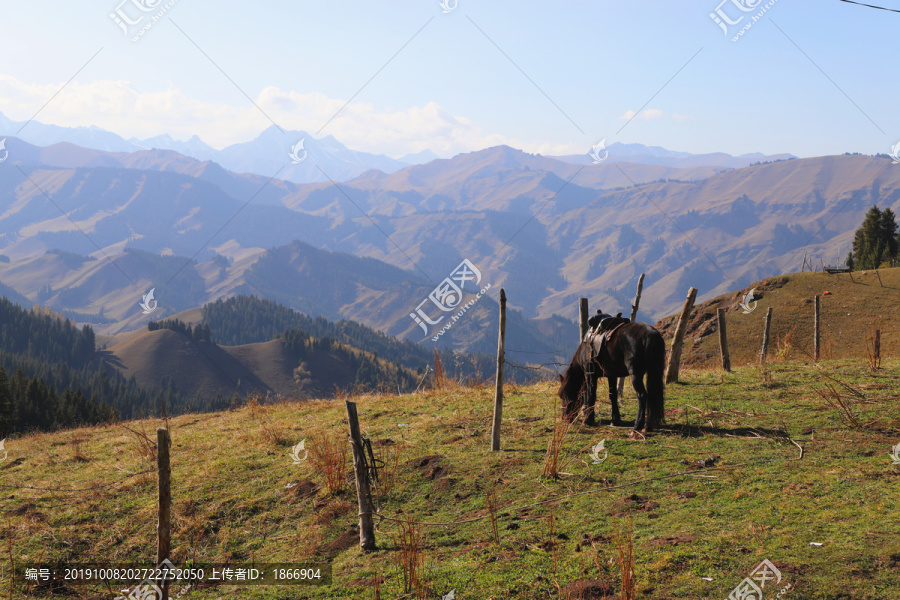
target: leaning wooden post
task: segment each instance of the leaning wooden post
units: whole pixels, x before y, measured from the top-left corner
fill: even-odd
[[[820,358],[820,299],[819,295],[816,295],[814,301],[814,360],[818,361]]]
[[[158,537],[156,566],[160,565],[170,557],[171,541],[171,492],[170,447],[170,438],[168,428],[158,428],[157,434],[158,498],[158,520],[157,531]],[[165,576],[156,583],[163,592],[163,598],[168,598],[170,578]]]
[[[584,341],[584,337],[588,331],[588,321],[589,315],[588,298],[579,298],[579,315],[580,333],[579,344]]]
[[[640,302],[645,274],[642,273],[639,278],[635,297],[631,308],[630,321],[635,322]],[[621,399],[624,392],[624,388],[625,378],[619,378],[617,398]]]
[[[501,287],[500,296],[500,320],[498,341],[497,364],[493,420],[491,437],[492,451],[500,451],[500,436],[502,416],[504,374],[503,373],[505,349],[506,298],[505,290]]]
[[[768,307],[766,316],[762,344],[760,355],[760,364],[765,364],[767,357],[770,335],[770,329],[772,314],[772,307]]]
[[[373,515],[374,511],[372,504],[365,458],[359,424],[356,403],[349,401],[345,401],[349,424],[349,435],[352,448],[358,504],[360,536],[360,545],[363,551],[372,551],[376,550]]]
[[[717,313],[719,340],[722,364],[723,369],[727,372],[731,372],[730,363],[730,357],[728,347],[725,313],[725,308],[718,308]]]
[[[697,289],[691,286],[676,328],[675,335],[670,352],[666,373],[666,383],[672,383],[678,380],[683,339],[685,334],[689,318],[697,293]]]
[[[631,308],[630,321],[635,322],[637,314],[641,297],[643,284],[645,276],[646,275],[642,273],[639,278],[637,288],[636,294]]]

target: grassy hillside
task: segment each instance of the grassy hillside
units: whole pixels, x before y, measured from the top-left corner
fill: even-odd
[[[881,330],[882,355],[895,356],[900,352],[900,268],[846,274],[799,273],[771,278],[752,284],[743,290],[718,297],[695,307],[687,334],[684,358],[687,362],[702,366],[721,364],[715,311],[719,308],[726,308],[726,324],[732,365],[758,362],[767,308],[773,308],[769,356],[781,355],[800,359],[812,357],[813,351],[814,296],[820,295],[821,350],[823,358],[865,358],[876,328]],[[739,304],[750,290],[754,288],[758,303],[752,312],[745,315]],[[677,314],[661,320],[657,325],[668,340],[673,337]]]
[[[564,441],[556,478],[541,476],[558,409],[554,382],[506,389],[502,452],[489,453],[492,389],[452,388],[410,395],[356,396],[362,427],[385,466],[381,478],[376,553],[362,554],[358,548],[356,502],[349,474],[344,405],[340,401],[246,407],[236,411],[172,418],[173,548],[175,561],[317,561],[333,565],[334,585],[319,588],[229,587],[190,590],[189,599],[308,599],[439,598],[453,590],[457,599],[618,598],[623,583],[618,551],[633,546],[634,598],[724,598],[763,558],[772,561],[792,588],[786,597],[809,599],[886,599],[900,597],[900,541],[895,524],[900,505],[900,470],[887,455],[900,438],[900,423],[896,410],[900,362],[891,359],[880,372],[869,371],[862,361],[840,360],[813,364],[775,361],[768,369],[740,368],[734,373],[685,369],[681,383],[667,387],[667,428],[640,441],[628,440],[629,428],[573,428]],[[44,560],[151,563],[155,554],[156,494],[153,450],[139,432],[153,433],[157,420],[10,439],[5,443],[9,455],[0,470],[3,547],[0,597],[23,597],[24,590],[9,590],[9,568]],[[404,591],[400,527],[421,544],[422,568],[418,590]],[[837,396],[859,422],[858,428],[821,396],[830,381]],[[69,588],[69,598],[109,598],[112,589]],[[295,467],[287,452],[303,439],[310,457]],[[607,460],[593,465],[587,450],[604,438]],[[627,401],[623,415],[634,417],[634,401]],[[30,590],[31,597],[47,597],[46,591]],[[404,526],[404,518],[426,524]]]
[[[274,394],[287,397],[325,397],[334,394],[336,390],[361,389],[380,389],[377,384],[384,384],[392,390],[398,385],[406,391],[414,389],[417,376],[411,370],[380,359],[375,355],[329,340],[314,340],[310,338],[301,356],[291,351],[281,339],[236,346],[223,346],[193,339],[167,328],[130,335],[104,351],[104,360],[127,378],[133,377],[138,385],[147,389],[165,388],[171,383],[180,394],[189,398],[230,398],[239,393]],[[375,369],[370,378],[378,381],[360,380],[360,370]]]

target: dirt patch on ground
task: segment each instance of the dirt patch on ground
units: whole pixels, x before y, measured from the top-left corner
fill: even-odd
[[[318,549],[328,555],[335,555],[350,549],[359,544],[359,532],[356,528],[348,530],[341,534],[330,542]]]
[[[357,578],[352,580],[348,582],[349,587],[369,588],[373,588],[377,585],[375,584],[382,585],[385,581],[384,577],[378,576],[377,577],[361,578]]]
[[[5,513],[9,516],[27,516],[34,521],[46,521],[47,517],[37,509],[37,506],[29,502],[10,510]]]
[[[285,493],[286,497],[296,499],[307,499],[315,496],[320,488],[316,483],[310,480],[302,480],[298,482],[292,482],[287,485],[291,486],[286,488]]]
[[[634,494],[614,503],[609,513],[609,516],[618,517],[626,516],[631,513],[636,512],[647,512],[652,511],[658,508],[659,504],[640,497],[636,494]]]
[[[445,465],[440,464],[440,460],[444,458],[442,455],[428,455],[407,461],[406,465],[419,471],[425,479],[434,480],[439,479],[446,476],[449,472]]]
[[[691,461],[684,459],[680,460],[680,464],[684,464],[688,466],[689,469],[701,469],[706,468],[713,467],[720,458],[719,456],[708,457],[708,458]]]
[[[9,469],[22,464],[25,462],[25,458],[18,458],[1,467],[0,466],[0,470],[4,470]]]
[[[692,542],[696,540],[696,536],[688,534],[680,534],[678,535],[654,538],[649,541],[649,545],[654,546],[663,546],[667,545],[676,546],[683,544]]]
[[[353,507],[349,502],[342,500],[333,500],[315,507],[319,521],[325,524],[329,524],[336,519],[344,516],[350,513]]]
[[[587,579],[581,579],[573,582],[565,586],[560,589],[560,598],[568,600],[602,600],[618,598],[618,594],[611,583],[599,580]]]
[[[453,487],[453,486],[459,482],[455,479],[447,477],[443,477],[435,481],[434,488],[434,492],[438,493],[446,491]]]

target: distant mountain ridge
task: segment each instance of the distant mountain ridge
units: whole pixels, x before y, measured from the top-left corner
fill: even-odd
[[[253,140],[233,144],[220,150],[212,148],[196,135],[185,141],[176,140],[167,134],[145,139],[134,138],[126,139],[97,127],[63,127],[35,122],[15,123],[0,113],[0,136],[14,136],[33,145],[46,147],[61,143],[69,143],[84,148],[115,153],[157,150],[169,150],[202,162],[211,161],[230,171],[271,177],[277,173],[278,178],[296,183],[327,181],[347,181],[373,169],[390,174],[408,166],[428,163],[440,158],[430,150],[425,150],[396,159],[381,155],[352,150],[330,135],[317,139],[304,131],[283,131],[273,124]],[[739,168],[758,162],[796,158],[789,154],[764,155],[759,152],[736,157],[725,153],[695,154],[639,144],[614,143],[609,148],[609,162],[627,162],[683,169],[702,167]],[[580,155],[553,156],[547,157],[573,164],[591,164],[591,159],[587,153]],[[305,151],[304,160],[295,165],[290,155],[291,149],[301,140]]]
[[[35,121],[24,123],[13,122],[0,113],[0,137],[16,137],[32,145],[45,147],[65,143],[102,152],[127,153],[146,151],[173,151],[201,162],[212,161],[223,168],[236,173],[250,173],[267,177],[277,176],[281,179],[298,183],[333,180],[342,181],[351,179],[371,169],[392,172],[407,166],[411,163],[380,155],[351,150],[331,136],[316,139],[311,134],[301,131],[283,131],[273,124],[252,141],[233,144],[221,150],[214,149],[195,135],[186,142],[177,140],[168,135],[162,135],[142,140],[134,137],[128,140],[97,127],[63,127],[42,124]],[[295,165],[290,155],[292,147],[302,140],[305,149],[304,160]],[[424,158],[428,153],[419,153]]]
[[[758,163],[795,159],[798,157],[785,153],[767,155],[760,153],[751,153],[735,156],[723,152],[696,154],[674,151],[657,146],[647,146],[640,144],[617,143],[612,144],[606,148],[607,156],[604,161],[609,163],[624,162],[664,166],[682,169],[700,167],[743,168]],[[591,157],[586,153],[582,155],[565,155],[552,157],[559,160],[575,164],[587,165],[593,162]]]
[[[105,153],[62,144],[42,149],[9,137],[9,159],[0,166],[0,250],[12,262],[0,264],[0,281],[33,301],[56,301],[55,308],[95,314],[102,307],[120,329],[140,326],[134,304],[151,287],[164,294],[169,305],[183,309],[233,294],[258,293],[303,310],[320,310],[334,318],[350,318],[395,335],[413,336],[418,329],[408,314],[465,258],[477,266],[494,288],[505,287],[511,307],[522,311],[523,320],[574,319],[578,297],[589,296],[603,307],[628,308],[638,274],[645,273],[644,321],[676,311],[690,285],[701,289],[701,299],[783,271],[805,254],[827,262],[841,261],[864,211],[874,203],[900,210],[900,170],[883,167],[887,158],[855,155],[777,161],[736,169],[701,167],[686,169],[626,162],[579,165],[500,146],[385,173],[373,169],[348,182],[300,184],[253,175],[242,175],[168,151]],[[357,263],[338,285],[332,272],[315,267],[315,260],[336,268],[347,261],[341,253],[381,263]],[[99,259],[76,269],[43,253],[56,248]],[[389,272],[409,293],[400,295],[380,284],[353,286],[354,281],[369,281],[373,272]],[[281,277],[251,281],[256,263],[280,269]],[[295,280],[322,291],[320,300],[291,287]],[[460,349],[473,341],[461,327],[450,339]],[[314,260],[297,242],[330,253]]]

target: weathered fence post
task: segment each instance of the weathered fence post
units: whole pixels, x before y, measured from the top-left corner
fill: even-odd
[[[496,381],[492,430],[491,437],[492,451],[500,451],[500,436],[502,416],[504,374],[505,336],[506,312],[506,299],[505,290],[501,287],[500,296],[500,318],[498,342],[497,362]]]
[[[639,278],[635,297],[631,307],[630,320],[631,322],[635,322],[640,302],[645,274],[642,273]],[[624,390],[625,378],[619,378],[617,394],[617,398],[621,400]]]
[[[362,439],[359,425],[356,402],[345,401],[349,424],[349,435],[352,448],[355,477],[357,491],[360,533],[360,547],[366,552],[376,550],[373,515],[374,510],[372,503]]]
[[[639,278],[637,288],[636,294],[631,308],[630,321],[635,322],[637,314],[641,297],[645,274],[642,273]]]
[[[156,566],[158,566],[170,557],[171,541],[171,490],[170,447],[170,436],[167,428],[157,428],[157,435],[158,497],[158,518],[157,533],[158,537]],[[163,598],[168,598],[170,578],[164,575],[157,583],[158,587],[163,591]]]
[[[731,372],[730,363],[730,357],[728,347],[725,313],[725,308],[717,308],[717,314],[719,337],[722,365],[723,369],[727,372]]]
[[[817,294],[814,299],[814,360],[818,361],[820,358],[820,298]]]
[[[579,298],[579,315],[580,333],[579,344],[583,343],[585,335],[588,331],[588,321],[589,315],[588,298]]]
[[[875,269],[875,272],[878,279],[881,287],[884,287],[881,279],[880,276],[878,269]]]
[[[765,364],[767,356],[770,334],[770,329],[772,314],[772,306],[767,309],[761,350],[760,355],[760,364]]]
[[[686,301],[679,319],[669,356],[669,359],[666,371],[666,383],[672,383],[678,380],[683,339],[685,334],[689,318],[697,293],[697,289],[692,286],[689,290]]]

